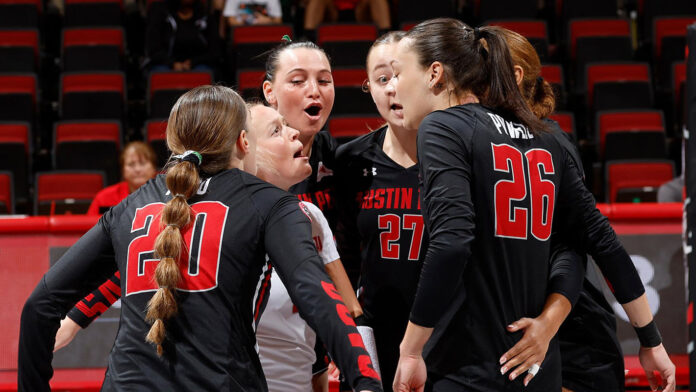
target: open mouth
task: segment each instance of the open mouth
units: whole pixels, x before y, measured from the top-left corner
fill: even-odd
[[[302,147],[298,149],[293,156],[293,158],[302,158],[303,156],[303,149]]]
[[[313,117],[319,115],[320,112],[322,108],[321,105],[317,104],[311,104],[311,105],[306,108],[305,107],[305,112],[309,115]]]
[[[403,106],[399,104],[395,104],[397,103],[393,104],[390,107],[391,110],[402,110],[403,108]]]

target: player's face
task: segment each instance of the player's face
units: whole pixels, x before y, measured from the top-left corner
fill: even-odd
[[[125,153],[122,171],[123,179],[129,184],[129,188],[132,192],[137,189],[149,180],[154,177],[156,173],[156,169],[149,160],[137,153],[134,149],[130,148]]]
[[[259,105],[251,107],[250,133],[254,133],[257,138],[257,176],[262,179],[277,186],[282,189],[288,189],[293,185],[300,182],[309,176],[312,170],[309,162],[309,158],[303,155],[303,146],[299,139],[299,131],[288,126],[282,116],[275,109]]]
[[[307,140],[316,134],[325,124],[333,106],[334,100],[334,88],[330,65],[327,58],[321,51],[307,48],[298,48],[284,51],[280,54],[274,82],[264,87],[264,91],[267,101],[284,117],[288,124],[302,133],[302,139]]]
[[[428,87],[428,79],[427,68],[423,68],[419,63],[417,55],[411,48],[411,39],[405,38],[398,42],[395,52],[394,58],[391,62],[393,72],[393,76],[390,84],[394,89],[402,107],[403,126],[409,129],[417,129],[424,117],[433,110],[430,98],[432,93]]]
[[[403,126],[403,113],[401,105],[394,89],[393,85],[389,83],[393,75],[392,67],[390,63],[394,59],[397,43],[381,44],[373,48],[367,60],[368,76],[370,93],[381,116],[392,126]]]

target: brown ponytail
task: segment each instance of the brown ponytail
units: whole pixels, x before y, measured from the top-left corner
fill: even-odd
[[[172,157],[166,169],[166,184],[172,196],[163,209],[160,221],[162,229],[155,241],[155,254],[160,260],[155,270],[155,280],[159,287],[148,303],[146,319],[152,326],[146,337],[146,341],[156,344],[158,356],[163,354],[162,344],[165,337],[165,321],[177,314],[176,288],[181,279],[181,274],[178,263],[184,244],[182,231],[190,224],[193,212],[187,201],[194,195],[199,186],[201,172],[212,175],[229,167],[235,143],[246,121],[247,109],[242,99],[234,90],[220,86],[201,86],[189,91],[180,97],[172,109],[167,126],[167,143],[173,154],[186,154]],[[191,153],[186,150],[196,151],[195,159],[189,159]]]
[[[469,91],[478,97],[481,103],[488,107],[508,113],[516,117],[518,121],[535,133],[548,131],[548,126],[533,114],[518,89],[513,70],[513,65],[507,45],[498,27],[485,27],[473,29],[459,20],[448,18],[439,18],[422,22],[410,30],[405,37],[413,40],[412,47],[416,53],[422,66],[427,68],[436,60],[444,65],[448,79],[452,81],[457,93]]]
[[[541,77],[541,63],[538,55],[536,51],[529,41],[523,36],[513,31],[502,28],[498,28],[507,44],[514,64],[522,68],[524,75],[523,79],[519,86],[520,90],[532,112],[540,119],[548,117],[555,109],[555,95],[552,86]]]

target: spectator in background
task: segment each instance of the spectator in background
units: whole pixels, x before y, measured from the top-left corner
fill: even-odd
[[[683,174],[661,185],[658,189],[657,197],[657,201],[661,203],[680,202],[684,201],[684,191],[685,187],[684,178]]]
[[[206,8],[201,0],[166,0],[166,7],[154,8],[152,17],[148,19],[148,25],[146,31],[146,61],[145,66],[152,71],[179,71],[202,70],[214,71],[222,53],[218,26],[219,18],[207,13]]]
[[[226,0],[223,14],[229,26],[250,25],[273,24],[278,24],[282,23],[282,12],[280,0]]]
[[[87,212],[88,215],[99,215],[117,204],[157,174],[157,158],[155,152],[148,144],[138,141],[127,143],[121,154],[119,160],[123,181],[105,188],[96,195]]]
[[[386,0],[308,0],[305,13],[305,20],[304,24],[306,36],[311,40],[316,41],[316,29],[318,25],[324,21],[333,22],[346,22],[375,23],[382,34],[391,28],[391,22],[389,6]]]

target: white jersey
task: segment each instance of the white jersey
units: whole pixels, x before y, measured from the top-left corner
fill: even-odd
[[[258,324],[256,335],[259,347],[259,356],[270,392],[311,392],[312,366],[316,359],[314,349],[316,334],[300,316],[290,299],[288,292],[277,274],[273,273],[271,279],[271,286],[268,302]],[[305,211],[312,223],[312,235],[318,252],[325,264],[335,261],[339,258],[332,232],[324,215],[315,205],[307,202],[300,202],[306,207]]]

